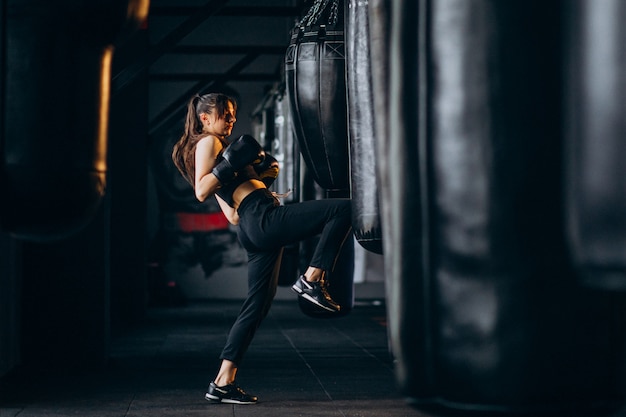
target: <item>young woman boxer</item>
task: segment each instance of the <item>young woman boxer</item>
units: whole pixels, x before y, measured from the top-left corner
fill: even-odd
[[[327,293],[327,273],[332,271],[339,252],[351,229],[351,207],[348,199],[329,199],[309,201],[286,205],[281,205],[275,195],[267,188],[278,174],[278,162],[265,152],[255,139],[248,135],[241,136],[231,143],[227,141],[236,120],[236,102],[225,94],[213,93],[194,97],[189,101],[184,133],[174,147],[172,157],[175,164],[183,176],[194,188],[196,197],[201,202],[212,196],[216,198],[224,214],[231,224],[238,225],[237,232],[248,259],[248,293],[221,354],[221,365],[216,377],[209,385],[205,398],[217,402],[240,404],[252,404],[257,402],[257,397],[248,394],[236,384],[236,373],[257,329],[268,312],[276,291],[282,246],[318,235],[319,241],[306,271],[291,287],[300,297],[330,312],[338,312],[341,308]]]

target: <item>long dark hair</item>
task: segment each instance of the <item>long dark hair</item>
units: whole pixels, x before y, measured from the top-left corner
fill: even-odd
[[[203,126],[200,120],[200,115],[203,113],[211,114],[215,113],[218,119],[222,119],[224,116],[229,103],[231,103],[236,113],[237,107],[236,102],[233,98],[221,93],[211,93],[200,96],[199,94],[192,97],[188,104],[184,131],[181,137],[176,143],[173,148],[172,159],[175,165],[185,179],[195,188],[195,148],[198,141],[206,135],[203,132]]]

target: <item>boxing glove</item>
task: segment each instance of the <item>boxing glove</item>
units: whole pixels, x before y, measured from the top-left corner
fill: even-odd
[[[258,164],[264,161],[265,155],[264,151],[259,143],[251,135],[242,135],[225,148],[217,165],[213,168],[212,172],[217,178],[221,184],[225,184],[231,181],[235,178],[237,172],[249,164]]]
[[[253,167],[255,171],[259,176],[262,182],[269,188],[273,184],[279,173],[279,164],[277,160],[270,154],[266,153],[263,161],[257,164],[254,164]]]

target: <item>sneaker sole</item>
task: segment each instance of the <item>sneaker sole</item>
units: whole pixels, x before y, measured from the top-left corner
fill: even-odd
[[[206,400],[217,403],[232,404],[242,404],[246,405],[251,404],[255,404],[258,402],[251,401],[247,402],[229,399],[223,399],[216,396],[213,396],[209,394],[206,394],[205,397]]]
[[[312,297],[305,293],[300,293],[301,297],[305,299],[313,304],[330,312],[337,312],[340,311],[323,305],[319,303],[319,302]]]
[[[298,294],[302,294],[303,292],[295,283],[291,288],[292,290]]]
[[[221,401],[221,399],[219,397],[213,396],[209,394],[205,394],[205,399],[212,402],[220,403]]]

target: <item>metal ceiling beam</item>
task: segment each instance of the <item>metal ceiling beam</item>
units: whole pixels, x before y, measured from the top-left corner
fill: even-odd
[[[246,16],[271,17],[298,17],[301,9],[297,7],[283,7],[261,6],[259,7],[252,6],[248,7],[225,7],[216,14],[220,16],[235,16],[239,17]],[[150,8],[150,16],[168,17],[169,16],[189,16],[196,12],[197,8],[186,6],[155,6]]]
[[[192,8],[193,12],[189,13],[186,20],[173,30],[157,44],[149,49],[147,53],[142,56],[132,64],[122,69],[112,77],[112,90],[113,94],[118,92],[131,82],[166,52],[171,49],[185,37],[210,17],[214,15],[225,6],[228,0],[211,0],[203,6],[198,8]]]
[[[169,82],[192,81],[198,81],[210,79],[216,79],[223,75],[220,73],[209,74],[177,73],[161,73],[157,74],[152,74],[149,76],[150,81],[159,82]],[[266,81],[268,82],[280,80],[280,74],[272,73],[274,74],[264,73],[247,73],[245,74],[235,74],[230,77],[229,81],[249,81],[256,82]]]
[[[212,88],[226,83],[238,74],[255,60],[260,55],[257,53],[252,53],[245,56],[231,67],[224,73],[215,78],[206,79],[199,82],[179,96],[179,97],[150,121],[149,136],[153,137],[178,122],[184,119],[187,104],[190,98],[195,94],[204,94],[210,92]]]
[[[256,52],[265,55],[284,55],[288,47],[286,45],[276,46],[246,45],[178,45],[165,53],[170,54],[187,54],[191,55],[210,54],[242,54]]]

